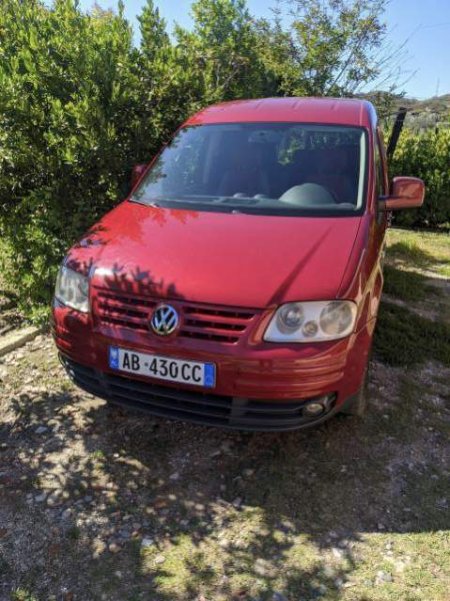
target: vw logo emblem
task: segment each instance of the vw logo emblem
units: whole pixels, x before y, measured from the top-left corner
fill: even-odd
[[[150,324],[153,331],[160,336],[167,336],[174,332],[179,323],[179,317],[177,311],[172,306],[165,304],[160,304],[155,310],[152,316]]]

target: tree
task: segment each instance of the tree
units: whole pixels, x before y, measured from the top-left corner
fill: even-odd
[[[193,31],[188,31],[179,27],[175,28],[179,52],[186,58],[193,80],[193,84],[197,86],[199,96],[204,105],[221,100],[256,97],[264,93],[264,70],[258,51],[258,38],[254,22],[247,9],[245,0],[197,0],[192,6],[192,14],[194,22]]]
[[[164,55],[170,45],[170,39],[166,29],[166,22],[161,16],[158,8],[154,4],[153,0],[147,0],[142,12],[138,17],[141,35],[141,51],[148,64],[152,64],[156,60]]]
[[[148,160],[149,156],[157,151],[162,141],[166,141],[173,132],[188,115],[199,107],[196,83],[191,71],[191,65],[186,63],[185,56],[172,44],[166,29],[166,23],[152,0],[147,0],[142,13],[138,18],[140,24],[141,38],[139,57],[136,66],[139,82],[137,88],[142,118],[137,144],[142,160]]]
[[[258,21],[260,49],[266,69],[273,73],[278,83],[278,93],[282,95],[322,95],[339,96],[352,95],[371,84],[375,84],[381,80],[389,81],[397,71],[403,55],[398,48],[386,47],[386,24],[381,20],[388,0],[291,0],[286,11],[284,2],[278,1],[274,13],[273,21],[263,19]],[[289,21],[287,28],[282,24]]]

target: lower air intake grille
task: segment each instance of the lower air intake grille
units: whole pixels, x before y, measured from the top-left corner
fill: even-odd
[[[135,409],[146,411],[156,416],[227,428],[256,431],[280,431],[291,430],[322,420],[317,418],[304,415],[303,409],[308,400],[284,401],[263,401],[210,394],[212,393],[163,386],[149,382],[97,371],[89,367],[79,364],[61,354],[61,361],[72,380],[79,386],[90,393],[115,403]],[[327,414],[331,412],[334,403],[330,403]]]

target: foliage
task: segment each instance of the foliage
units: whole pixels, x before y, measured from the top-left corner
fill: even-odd
[[[294,0],[286,4],[278,2],[273,23],[265,19],[259,20],[260,40],[260,51],[269,70],[274,73],[278,83],[279,93],[284,95],[303,96],[317,95],[344,96],[356,93],[362,85],[367,86],[379,81],[380,76],[384,75],[385,83],[393,74],[392,69],[401,56],[394,54],[398,49],[388,49],[387,53],[382,51],[383,43],[386,49],[386,26],[381,19],[387,4],[387,0],[334,0],[326,2],[319,0]],[[284,26],[285,21],[290,19],[290,26]]]
[[[0,19],[0,200],[0,215],[2,232],[9,244],[11,270],[7,275],[21,291],[23,304],[48,302],[57,266],[67,246],[122,194],[126,174],[134,158],[133,145],[139,133],[139,123],[136,119],[135,76],[129,67],[134,51],[132,47],[132,33],[121,12],[117,15],[97,12],[88,17],[82,14],[70,0],[56,0],[51,11],[38,1],[4,0]]]
[[[172,39],[153,0],[147,0],[140,16],[141,45],[133,45],[133,33],[123,14],[123,3],[119,1],[118,12],[101,10],[96,6],[86,14],[75,0],[2,0],[0,15],[0,234],[4,249],[0,257],[0,270],[10,289],[19,290],[22,309],[35,316],[48,306],[58,265],[68,247],[103,213],[127,194],[132,164],[149,160],[188,114],[212,102],[247,97],[316,94],[350,95],[362,84],[374,82],[386,66],[380,50],[386,29],[381,19],[386,0],[295,0],[290,6],[294,12],[290,20],[278,10],[273,21],[253,19],[244,0],[196,0],[192,6],[193,28],[189,31],[177,26]],[[395,169],[414,175],[425,173],[429,189],[428,198],[437,199],[426,222],[432,225],[449,214],[439,208],[448,188],[448,172],[444,154],[448,151],[448,139],[439,137],[439,145],[426,138],[408,146],[405,142],[397,154]],[[439,149],[439,162],[433,167],[432,154]]]
[[[139,154],[142,162],[148,161],[148,157],[156,153],[161,143],[167,141],[177,126],[194,110],[201,108],[191,66],[186,61],[179,49],[172,44],[166,30],[166,24],[152,0],[148,0],[139,18],[141,35],[141,45],[136,64],[131,68],[137,70],[138,76],[135,91],[138,102],[136,113],[140,118],[140,129],[138,138],[135,142],[135,149],[139,149]]]
[[[258,36],[252,19],[246,7],[245,0],[198,0],[192,4],[192,13],[194,24],[192,31],[188,31],[180,27],[176,27],[176,39],[179,52],[186,58],[199,99],[204,105],[223,100],[255,97],[278,92],[275,88],[270,90],[265,84],[264,67],[261,61],[258,45]]]
[[[395,153],[390,165],[392,175],[408,175],[422,178],[426,186],[425,202],[420,209],[404,211],[395,216],[395,225],[431,227],[433,228],[443,224],[450,224],[450,129],[431,129],[417,134],[407,129],[403,131],[398,143]]]

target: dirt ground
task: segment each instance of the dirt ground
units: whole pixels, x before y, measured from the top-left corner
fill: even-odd
[[[118,410],[74,388],[61,370],[51,338],[43,336],[2,360],[0,371],[3,386],[0,395],[0,600],[134,600],[317,599],[420,599],[425,601],[449,599],[449,468],[450,464],[448,388],[450,370],[432,363],[406,370],[372,362],[371,408],[366,420],[338,417],[319,428],[287,434],[238,434],[162,420]]]
[[[389,276],[386,300],[382,307],[370,374],[368,415],[363,419],[339,416],[317,428],[285,434],[235,433],[154,418],[115,408],[75,388],[64,374],[50,336],[44,335],[0,360],[0,601],[312,601],[450,601],[450,338],[448,322],[448,286],[436,297],[428,290],[429,272],[423,282],[394,263],[395,272]],[[396,242],[396,262],[425,254],[420,246],[403,247]]]

